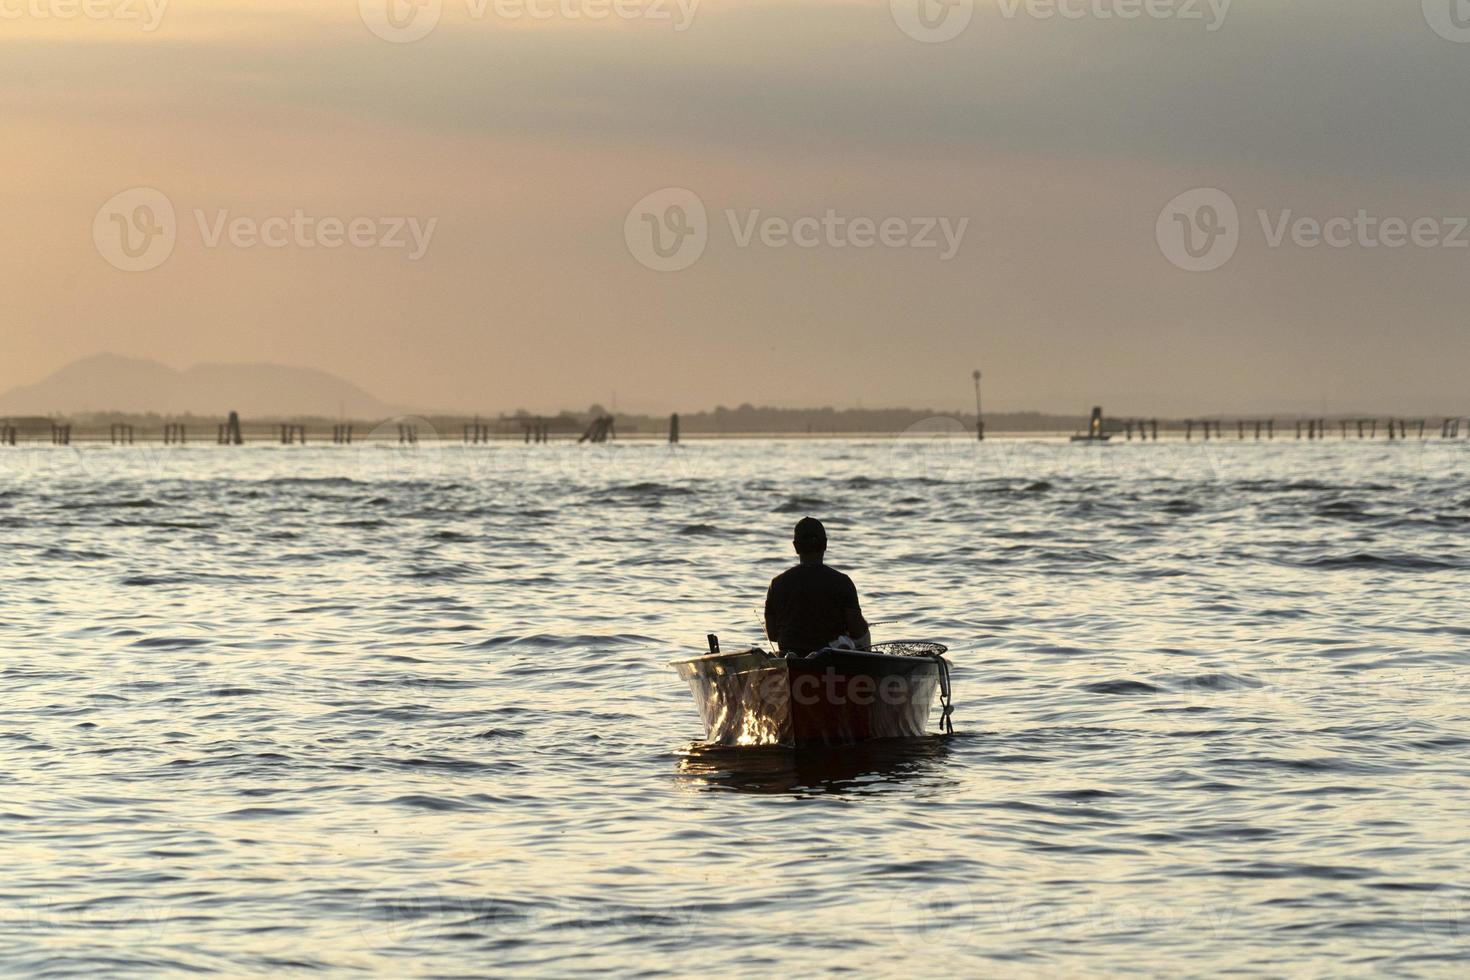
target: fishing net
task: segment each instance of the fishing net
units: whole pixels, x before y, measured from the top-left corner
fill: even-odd
[[[942,656],[949,649],[943,644],[925,641],[898,640],[894,641],[879,642],[870,644],[871,652],[895,656],[927,657]]]

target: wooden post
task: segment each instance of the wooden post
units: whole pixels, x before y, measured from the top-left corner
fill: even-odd
[[[680,440],[680,422],[678,413],[673,413],[670,418],[669,431],[669,444],[678,444]]]
[[[227,444],[239,446],[243,444],[243,439],[240,420],[236,411],[230,411],[226,425],[225,440]]]
[[[1194,421],[1186,418],[1185,423],[1186,441],[1191,441]]]

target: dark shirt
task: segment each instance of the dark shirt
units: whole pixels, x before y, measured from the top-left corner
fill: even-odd
[[[765,612],[768,633],[783,652],[807,653],[823,648],[844,633],[856,638],[868,629],[863,619],[855,586],[848,576],[819,562],[804,562],[784,572],[772,580],[768,593]]]

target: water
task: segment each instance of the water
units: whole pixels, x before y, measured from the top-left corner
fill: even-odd
[[[458,975],[930,973],[1020,976],[1196,973],[1465,975],[1470,938],[1467,596],[1470,448],[1465,442],[1067,445],[923,439],[579,447],[36,449],[0,450],[0,641],[7,653],[0,747],[0,966],[8,973],[143,975],[185,971]],[[834,563],[853,574],[880,635],[943,638],[955,649],[956,737],[809,756],[700,750],[694,702],[664,663],[720,632],[727,648],[753,638],[765,583],[786,564],[788,527],[805,512],[828,522]]]

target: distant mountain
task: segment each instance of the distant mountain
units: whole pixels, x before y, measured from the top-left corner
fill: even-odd
[[[232,410],[254,417],[322,416],[373,419],[399,414],[399,410],[382,402],[358,386],[323,371],[269,364],[202,364],[180,371],[154,361],[101,354],[71,363],[36,384],[16,387],[0,395],[0,415],[80,414],[114,412],[135,413],[222,415]]]

